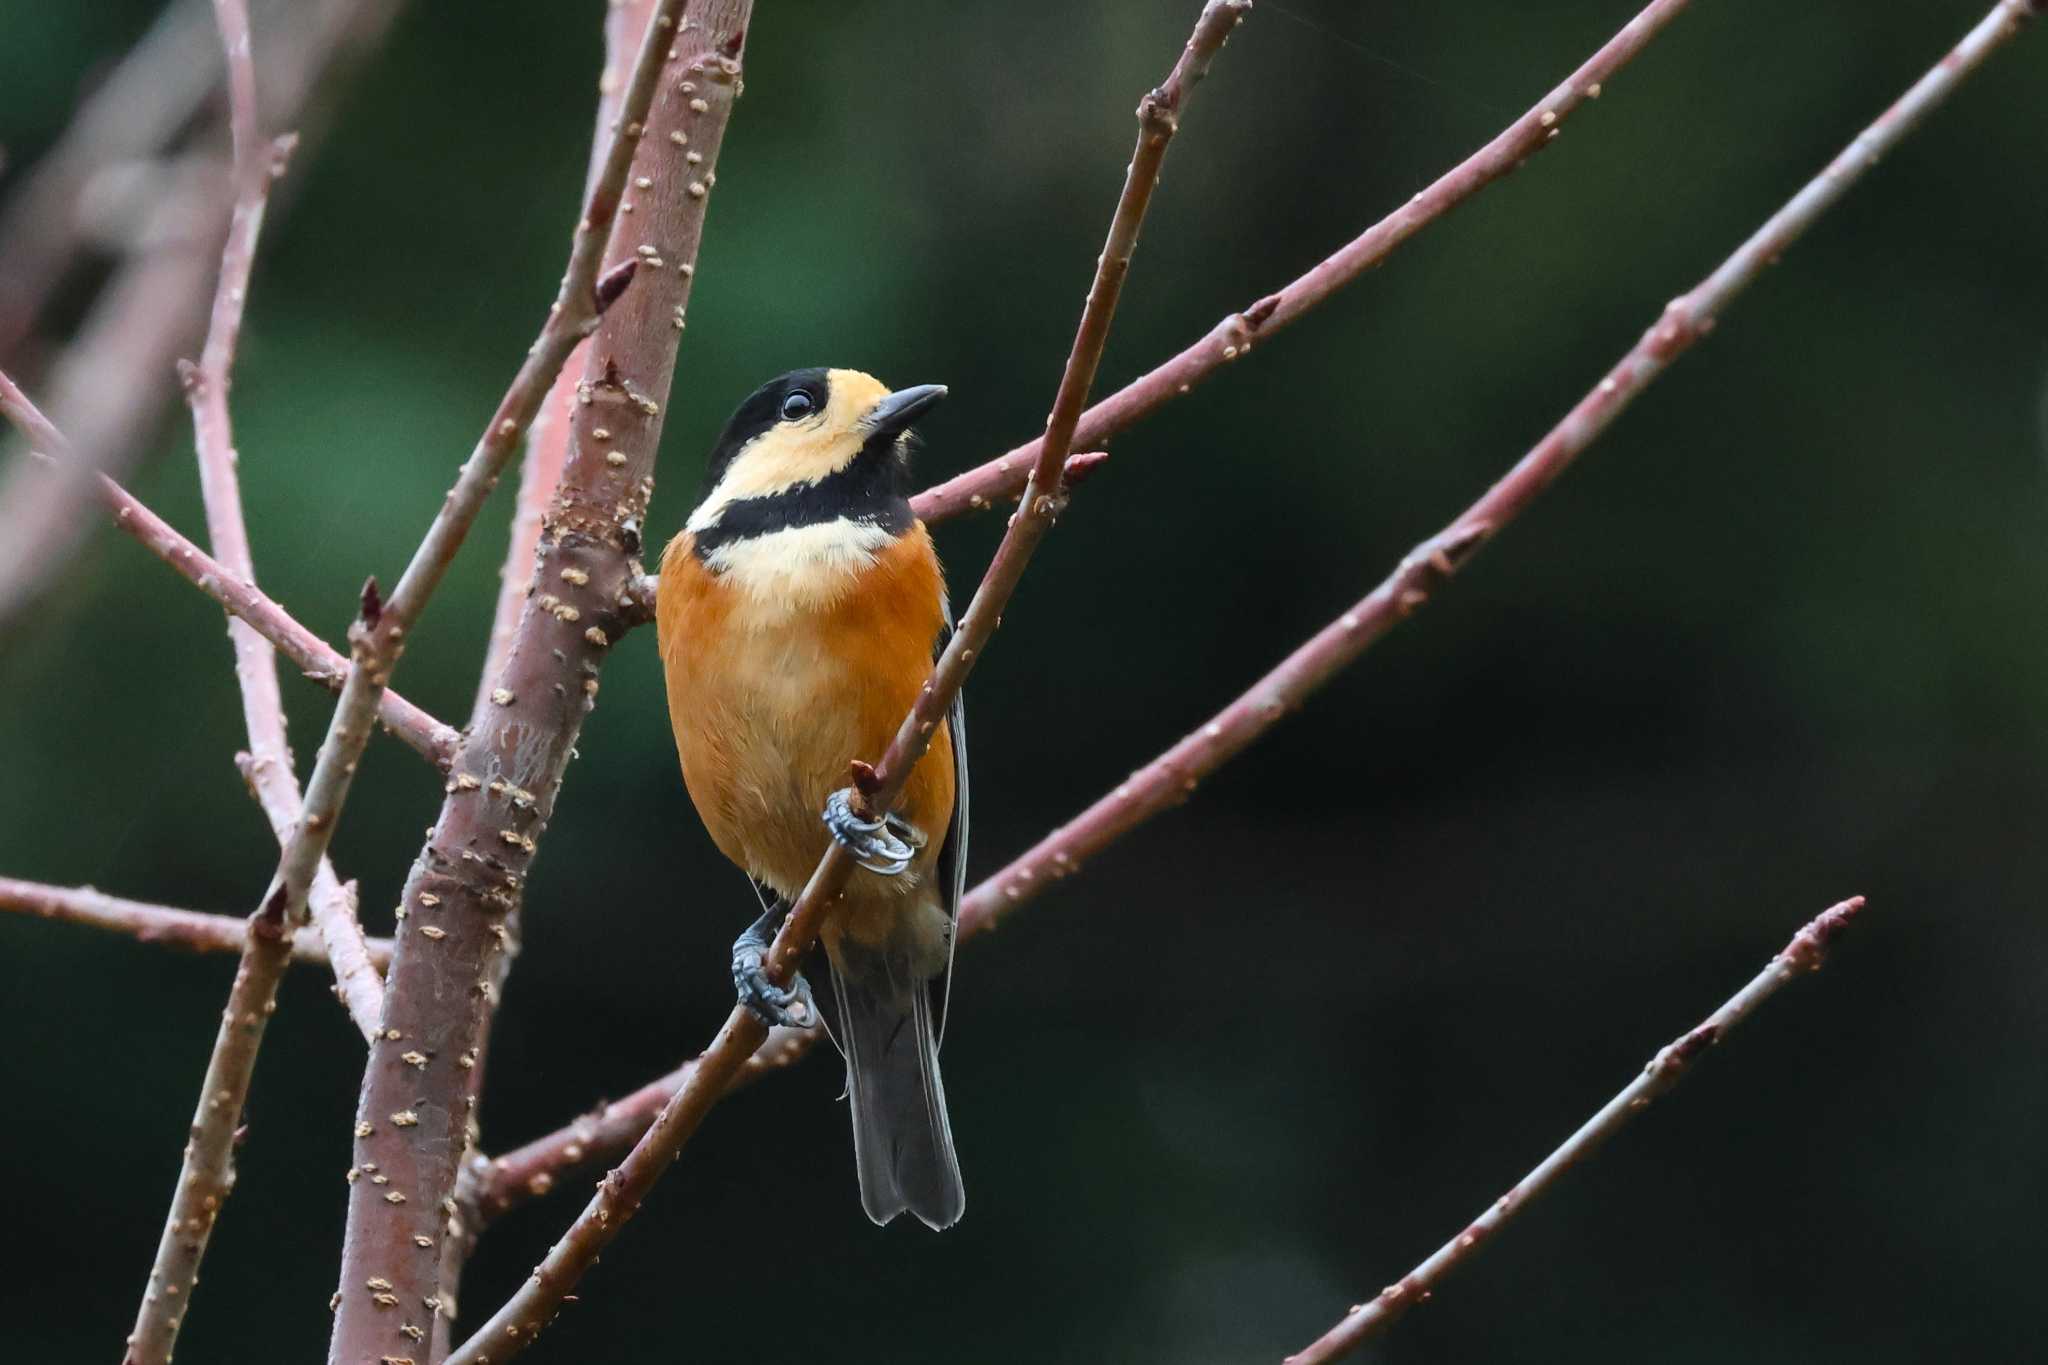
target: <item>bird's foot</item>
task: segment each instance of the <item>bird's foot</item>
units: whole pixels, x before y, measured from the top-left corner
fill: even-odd
[[[790,907],[778,900],[744,931],[733,944],[731,968],[739,1002],[766,1024],[801,1029],[816,1027],[819,1017],[809,981],[799,972],[789,988],[777,987],[766,972],[768,954],[776,934]]]
[[[882,876],[895,876],[906,870],[918,851],[927,844],[927,836],[901,817],[893,814],[878,820],[864,820],[854,813],[855,794],[851,788],[842,788],[829,795],[821,818],[835,839],[850,851],[860,867]]]

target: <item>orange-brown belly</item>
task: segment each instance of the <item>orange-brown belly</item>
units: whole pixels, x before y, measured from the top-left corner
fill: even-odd
[[[671,718],[686,786],[711,836],[728,858],[785,898],[795,898],[825,851],[829,837],[819,817],[828,794],[847,784],[850,760],[879,758],[928,677],[932,645],[942,622],[936,560],[919,526],[834,591],[758,593],[705,569],[681,536],[664,556],[657,613]],[[931,873],[953,813],[954,777],[949,737],[942,728],[908,785],[898,811],[929,838],[909,871],[892,879],[858,871],[830,930],[877,942],[914,906],[923,920],[939,902]]]

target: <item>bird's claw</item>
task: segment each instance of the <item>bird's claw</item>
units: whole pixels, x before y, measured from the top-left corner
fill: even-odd
[[[849,850],[860,867],[882,876],[895,876],[906,870],[918,851],[927,844],[927,836],[901,817],[891,814],[879,820],[864,820],[854,811],[855,794],[851,788],[841,788],[828,797],[821,819],[835,839]]]
[[[800,972],[787,989],[776,985],[767,974],[768,951],[789,907],[778,902],[744,931],[734,943],[731,965],[738,1001],[767,1025],[803,1029],[815,1028],[819,1018],[811,986]]]

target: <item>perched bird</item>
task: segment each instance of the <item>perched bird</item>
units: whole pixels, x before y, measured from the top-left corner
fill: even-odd
[[[804,980],[780,990],[763,973],[767,946],[834,837],[852,850],[860,867],[820,931],[835,991],[834,1034],[844,1054],[863,1207],[878,1225],[907,1209],[936,1229],[959,1219],[965,1200],[938,1066],[938,1044],[965,865],[968,805],[963,712],[957,703],[887,818],[864,821],[847,782],[851,760],[879,758],[918,696],[952,627],[940,567],[928,533],[908,503],[912,424],[947,393],[933,384],[893,392],[864,372],[808,368],[768,382],[739,405],[711,453],[700,502],[662,556],[656,612],[670,713],[686,787],[715,844],[754,881],[767,909],[734,945],[733,972],[741,1001],[770,1024],[811,1026],[817,1014]]]

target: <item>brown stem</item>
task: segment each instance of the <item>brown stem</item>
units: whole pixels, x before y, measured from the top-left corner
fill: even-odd
[[[693,0],[681,25],[682,0],[660,0],[626,90],[603,181],[591,197],[583,237],[603,230],[618,215],[611,256],[640,263],[632,288],[606,315],[589,348],[570,455],[537,552],[535,590],[525,603],[504,670],[467,730],[439,819],[408,881],[387,992],[386,1043],[372,1050],[358,1112],[357,1167],[389,1182],[358,1181],[350,1196],[331,1360],[349,1365],[386,1356],[432,1359],[433,1313],[446,1311],[438,1276],[460,1158],[475,1100],[471,1079],[486,1038],[508,914],[515,909],[619,623],[619,604],[636,574],[641,528],[678,344],[720,144],[739,84],[739,59],[752,6],[744,0]],[[633,188],[619,198],[629,162]]]
[[[964,938],[993,926],[998,918],[1155,814],[1185,799],[1199,780],[1241,751],[1429,598],[1478,546],[1527,509],[1670,363],[1714,327],[1722,311],[2003,41],[2013,36],[2030,9],[2020,0],[2004,0],[1959,46],[1802,188],[1707,278],[1667,306],[1661,318],[1561,421],[1486,493],[1435,536],[1419,545],[1371,593],[1293,653],[1234,702],[1008,866],[974,887],[962,904],[960,934]]]
[[[1481,1215],[1409,1273],[1368,1302],[1353,1306],[1344,1319],[1304,1350],[1286,1358],[1286,1365],[1328,1365],[1399,1319],[1411,1306],[1429,1299],[1445,1276],[1468,1260],[1512,1218],[1648,1106],[1683,1080],[1696,1060],[1788,982],[1821,968],[1829,948],[1865,905],[1861,896],[1840,902],[1803,927],[1755,978],[1695,1027],[1662,1049],[1633,1081]]]
[[[527,599],[535,592],[537,558],[546,515],[555,498],[571,449],[578,392],[589,364],[589,340],[572,353],[552,387],[527,437],[489,644],[471,711],[481,711],[502,681]],[[476,1111],[488,1062],[488,1030],[480,1036],[467,1079],[470,1120],[466,1127],[464,1159],[457,1178],[456,1205],[441,1245],[437,1296],[444,1309],[435,1314],[428,1342],[428,1359],[441,1360],[453,1345],[454,1320],[464,1269],[484,1225],[469,1195],[480,1167],[481,1133]],[[614,0],[607,8],[604,26],[605,58],[584,192],[588,196],[600,176],[618,124],[622,95],[653,16],[654,0]],[[511,967],[520,938],[519,909],[515,903],[504,918],[506,950],[492,957],[489,998],[497,998]]]
[[[0,877],[0,909],[107,930],[150,944],[159,944],[199,953],[241,953],[247,939],[248,921],[238,917],[173,908],[109,895],[90,887],[70,888]],[[301,938],[292,945],[293,962],[326,965],[329,960],[324,944]],[[373,938],[366,941],[370,963],[380,969],[390,960],[390,940]],[[343,893],[354,898],[353,883],[343,885]]]
[[[577,1169],[625,1151],[649,1128],[657,1115],[695,1071],[699,1059],[692,1058],[677,1069],[547,1135],[493,1159],[482,1159],[477,1165],[473,1212],[481,1227],[528,1200],[544,1195]],[[767,1042],[743,1064],[735,1083],[736,1088],[788,1067],[807,1055],[819,1038],[818,1030],[771,1028]],[[8,884],[0,880],[0,898]]]
[[[1083,445],[1101,445],[1235,361],[1386,260],[1405,241],[1519,166],[1558,137],[1565,121],[1634,58],[1686,7],[1690,0],[1653,0],[1625,27],[1552,91],[1493,139],[1400,207],[1305,274],[1219,322],[1203,338],[1086,411],[1073,438]],[[912,502],[917,515],[930,524],[1017,497],[1044,444],[1037,439],[923,492]]]
[[[1102,352],[1137,237],[1184,100],[1249,7],[1249,0],[1209,0],[1167,81],[1140,101],[1138,143],[1048,422],[1044,448],[1029,491],[926,686],[875,769],[864,798],[877,811],[891,807],[993,632],[1029,558],[1055,520],[1064,495],[1060,480],[1074,429]],[[652,1185],[767,1038],[768,1026],[744,1006],[738,1006],[635,1148],[600,1184],[597,1194],[524,1285],[448,1360],[454,1365],[500,1361],[532,1341],[558,1310],[564,1298],[639,1206]],[[795,902],[770,951],[770,979],[786,984],[815,937],[824,912],[840,895],[854,865],[846,849],[834,843]]]

